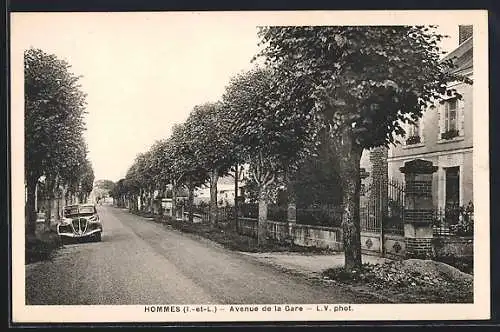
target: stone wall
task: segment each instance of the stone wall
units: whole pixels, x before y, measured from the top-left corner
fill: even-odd
[[[445,236],[443,237],[438,237],[433,239],[433,249],[434,259],[441,262],[451,265],[466,273],[473,274],[474,270],[473,241],[473,237],[457,237]]]
[[[289,224],[283,222],[267,221],[267,234],[272,239],[281,242],[291,242],[296,245],[301,246],[335,250],[339,251],[343,250],[342,241],[341,229],[336,227],[315,226],[298,224],[293,224],[289,226]],[[238,218],[238,227],[239,233],[245,235],[253,237],[257,237],[257,219],[247,218]]]
[[[314,226],[295,224],[292,230],[293,238],[293,243],[300,246],[321,248],[325,249],[329,249],[337,251],[343,250],[341,232],[340,228],[335,228],[318,226]]]
[[[448,257],[455,257],[459,258],[463,257],[472,259],[473,255],[473,243],[471,237],[454,237],[426,238],[417,237],[413,238],[406,238],[402,235],[390,234],[384,234],[384,256],[393,259],[400,259],[408,257],[423,258],[429,258],[429,252],[433,253],[433,257],[437,258]],[[337,251],[343,251],[343,246],[342,233],[340,228],[335,227],[315,226],[298,224],[294,224],[290,231],[288,223],[269,221],[267,223],[268,236],[272,239],[282,242],[288,242],[292,239],[294,244],[299,246],[331,249]],[[363,254],[381,255],[381,237],[380,233],[372,232],[361,232],[361,245]],[[238,221],[239,234],[255,237],[257,236],[257,219],[240,217]]]
[[[385,256],[391,258],[404,258],[406,254],[406,245],[404,236],[401,235],[387,234],[385,236],[384,249],[385,247]]]
[[[432,258],[432,238],[405,238],[406,252],[406,257],[411,258],[428,259]]]
[[[456,257],[473,257],[473,238],[471,237],[448,236],[444,237],[437,237],[433,239],[432,243],[435,257],[453,256]]]
[[[381,238],[379,233],[371,232],[361,232],[361,246],[362,252],[372,254],[380,254],[381,249]]]
[[[384,255],[389,258],[399,259],[404,257],[406,253],[406,245],[404,236],[400,235],[392,234],[384,234]],[[368,254],[377,255],[381,255],[381,237],[380,233],[370,232],[361,232],[361,244],[362,252]]]

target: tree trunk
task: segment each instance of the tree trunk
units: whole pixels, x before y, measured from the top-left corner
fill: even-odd
[[[294,180],[294,176],[287,170],[286,177],[286,189],[287,211],[288,233],[290,240],[293,244],[293,229],[297,221],[296,198],[295,185]]]
[[[47,177],[46,182],[46,204],[45,219],[45,223],[46,229],[50,229],[53,202],[54,198],[55,180]]]
[[[37,184],[37,178],[32,178],[27,180],[27,200],[25,208],[25,235],[35,235],[36,223],[36,210],[35,208]]]
[[[238,185],[239,177],[239,167],[238,163],[236,163],[235,168],[235,184],[234,203],[234,221],[233,228],[237,233],[238,231],[238,224],[239,210],[238,193],[239,183]]]
[[[335,152],[336,167],[340,176],[342,188],[342,202],[343,206],[342,225],[345,259],[345,270],[352,270],[361,267],[362,262],[361,247],[360,224],[360,190],[361,186],[360,171],[360,161],[363,149],[359,145],[355,143],[351,127],[346,127],[334,138],[332,146]]]
[[[46,198],[45,207],[46,207],[45,216],[45,225],[47,229],[50,228],[51,219],[52,207],[52,198],[50,194],[48,194]]]
[[[141,189],[136,197],[136,204],[137,208],[136,211],[139,212],[141,211],[142,207],[142,189]]]
[[[266,193],[264,188],[259,188],[258,212],[258,246],[266,245],[267,241],[267,214],[268,206]]]
[[[154,206],[154,190],[152,189],[150,189],[150,193],[149,200],[150,211],[149,212],[154,214],[155,211]]]
[[[165,187],[167,186],[161,185],[160,188],[161,188],[159,193],[158,204],[158,214],[161,216],[163,216],[164,213],[162,201],[165,196]]]
[[[144,198],[144,212],[149,212],[150,204],[149,206],[150,200],[149,193],[149,189],[145,189],[143,194]]]
[[[38,179],[35,183],[35,194],[34,209],[37,213],[39,210],[39,199],[40,192],[38,181]]]
[[[172,195],[171,214],[172,217],[175,221],[177,218],[177,181],[175,180],[173,181],[172,190]],[[183,220],[184,216],[182,216],[182,218]]]
[[[59,220],[60,220],[61,216],[60,212],[61,210],[61,200],[63,196],[63,193],[61,196],[57,195],[56,202],[56,219]],[[63,192],[64,194],[64,191]]]
[[[144,196],[143,189],[140,189],[140,191],[138,197],[138,211],[141,212],[143,211],[144,207],[143,194]]]
[[[194,193],[194,186],[191,181],[189,181],[188,186],[188,221],[189,223],[193,223],[193,211]]]
[[[145,193],[145,212],[150,213],[151,211],[151,193],[149,188],[145,191],[144,195]]]
[[[218,174],[218,170],[219,169],[215,168],[211,171],[210,178],[210,195],[209,216],[209,223],[213,226],[218,221],[217,218],[218,207],[217,200],[217,190]]]

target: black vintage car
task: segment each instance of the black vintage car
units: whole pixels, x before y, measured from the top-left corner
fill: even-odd
[[[96,241],[101,241],[101,234],[103,230],[102,223],[94,205],[90,204],[77,204],[63,207],[63,217],[57,226],[57,231],[63,240],[66,238],[82,239],[87,238]]]

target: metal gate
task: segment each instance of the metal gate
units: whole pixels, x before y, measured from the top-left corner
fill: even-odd
[[[361,230],[364,231],[391,234],[395,234],[404,235],[404,201],[405,197],[404,188],[404,184],[396,180],[389,179],[387,183],[381,181],[372,183],[368,187],[363,190],[360,201],[360,216]]]

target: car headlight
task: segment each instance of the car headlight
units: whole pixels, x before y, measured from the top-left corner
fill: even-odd
[[[91,216],[89,219],[88,219],[90,223],[99,223],[100,221],[98,216],[96,215]]]

